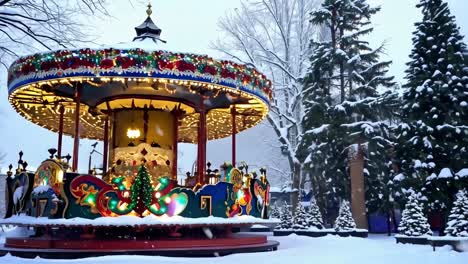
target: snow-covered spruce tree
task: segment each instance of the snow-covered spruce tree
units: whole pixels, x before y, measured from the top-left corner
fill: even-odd
[[[447,226],[445,230],[445,234],[452,236],[459,237],[468,237],[468,196],[466,190],[459,192],[451,210],[448,219]]]
[[[280,219],[280,209],[277,204],[276,201],[271,208],[270,215],[270,219]]]
[[[412,193],[407,200],[406,206],[402,213],[402,218],[398,227],[399,233],[408,236],[417,236],[430,235],[431,233],[430,227],[428,223],[427,219],[423,212],[422,207],[420,204],[417,194]]]
[[[301,205],[303,204],[299,203],[295,210],[293,224],[292,228],[295,230],[307,229],[308,227],[308,219],[307,214],[305,208]]]
[[[293,218],[291,212],[290,206],[285,202],[281,208],[280,213],[280,223],[275,229],[285,230],[289,230],[292,229],[293,222]]]
[[[356,18],[346,17],[350,22],[345,27],[347,34],[342,35],[341,44],[347,54],[343,57],[345,68],[348,87],[346,101],[334,108],[345,113],[347,117],[346,122],[341,124],[340,128],[345,128],[346,137],[352,145],[349,159],[355,158],[359,155],[363,156],[365,160],[364,176],[366,183],[366,204],[369,212],[382,211],[387,211],[388,195],[387,185],[389,180],[390,171],[388,165],[389,155],[388,150],[392,145],[390,138],[388,119],[392,118],[393,98],[391,91],[380,95],[376,90],[384,88],[393,88],[395,84],[394,77],[386,75],[391,61],[381,61],[380,57],[383,51],[383,44],[374,50],[370,47],[368,42],[364,40],[366,35],[372,32],[370,17],[379,11],[380,7],[372,7],[365,0],[345,1],[350,14],[357,14]]]
[[[352,231],[356,229],[356,224],[352,216],[351,211],[349,207],[349,203],[347,201],[343,201],[341,204],[338,217],[335,221],[334,228],[337,231]]]
[[[300,143],[298,154],[301,159],[304,160],[304,168],[310,176],[312,184],[313,192],[322,206],[327,208],[329,203],[338,203],[338,198],[343,196],[345,180],[336,181],[337,178],[346,179],[346,169],[341,161],[347,156],[340,151],[345,147],[334,133],[338,130],[330,130],[330,125],[331,121],[328,111],[332,104],[332,98],[330,94],[333,73],[332,54],[331,44],[328,42],[311,42],[313,52],[311,58],[311,66],[308,73],[303,80],[304,86],[304,95],[303,102],[305,110],[305,114],[302,121],[303,127],[307,129]],[[339,156],[342,158],[335,158]]]
[[[310,227],[318,229],[323,229],[323,220],[322,215],[318,206],[316,202],[315,198],[311,198],[310,202],[310,206],[309,209],[307,213],[308,217],[308,225],[309,229]]]
[[[377,88],[394,86],[393,77],[386,76],[390,62],[379,61],[383,46],[373,50],[363,38],[373,30],[370,24],[370,17],[378,11],[379,7],[370,7],[365,0],[325,0],[320,9],[312,13],[312,23],[325,27],[329,31],[330,41],[312,42],[311,66],[304,80],[304,95],[303,99],[305,114],[303,119],[304,133],[301,144],[301,154],[312,181],[320,189],[320,183],[328,183],[320,190],[314,190],[317,198],[321,204],[330,197],[346,199],[350,196],[350,181],[347,164],[352,157],[348,155],[352,145],[359,146],[358,150],[363,152],[367,174],[365,178],[373,184],[367,184],[366,194],[372,197],[389,197],[380,195],[388,177],[387,151],[390,147],[387,120],[390,116],[393,98],[387,94],[382,95],[377,92]],[[378,206],[381,202],[377,200],[374,204]]]
[[[406,72],[406,78],[407,82],[404,86],[403,101],[401,112],[401,122],[395,133],[398,140],[396,151],[403,178],[401,182],[402,188],[414,187],[422,190],[428,196],[430,209],[446,211],[455,193],[452,188],[453,177],[437,177],[445,167],[453,174],[463,168],[468,167],[468,76],[467,59],[463,54],[466,50],[466,46],[453,17],[446,2],[439,0],[421,0],[417,6],[422,10],[423,17],[422,21],[415,24],[416,28],[413,34],[413,47]]]

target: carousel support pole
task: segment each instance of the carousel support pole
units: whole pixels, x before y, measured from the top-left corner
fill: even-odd
[[[72,170],[75,172],[77,171],[78,167],[79,144],[80,138],[80,128],[79,130],[80,122],[80,114],[81,94],[82,84],[78,83],[76,88],[75,91],[75,101],[76,105],[75,112],[74,136],[73,158]]]
[[[174,134],[173,143],[173,152],[172,171],[172,178],[173,180],[177,180],[177,176],[178,156],[178,135],[179,117],[180,113],[176,110],[175,112],[174,110],[173,127]]]
[[[202,148],[203,146],[202,153],[202,172],[203,182],[205,182],[206,170],[206,166],[207,160],[206,162],[207,143],[207,138],[206,119],[206,110],[203,114],[202,131]]]
[[[197,153],[196,168],[197,178],[198,176],[197,182],[199,183],[201,182],[200,169],[201,148],[201,143],[200,145],[201,140],[201,136],[200,121],[198,122],[197,137]]]
[[[206,111],[203,106],[200,112],[199,126],[198,137],[198,163],[197,167],[198,173],[198,181],[200,184],[204,184],[205,180],[205,175],[206,153],[206,144],[207,140],[206,131]]]
[[[236,125],[236,111],[235,104],[232,109],[231,107],[232,123],[232,164],[235,168],[236,164]]]
[[[62,155],[62,147],[63,129],[64,110],[64,106],[62,105],[60,105],[59,110],[59,125],[58,138],[57,155],[58,159],[61,159]]]
[[[108,158],[109,132],[109,116],[107,115],[105,119],[104,126],[104,131],[103,150],[103,174],[104,176],[107,172],[108,164]]]

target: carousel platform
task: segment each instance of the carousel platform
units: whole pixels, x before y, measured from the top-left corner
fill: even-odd
[[[0,224],[17,225],[19,230],[6,236],[4,245],[0,245],[0,255],[9,254],[25,258],[33,258],[37,257],[46,258],[68,259],[109,255],[149,255],[191,257],[202,257],[219,256],[237,253],[273,251],[277,249],[279,243],[275,241],[269,241],[265,235],[238,233],[232,233],[233,229],[251,226],[255,224],[269,225],[273,226],[278,223],[273,220],[261,219],[249,216],[240,216],[231,218],[209,217],[196,218],[174,217],[160,217],[148,216],[143,218],[131,216],[109,217],[102,217],[94,219],[75,218],[71,219],[50,219],[43,217],[17,216],[0,220]]]
[[[226,237],[212,238],[213,239],[199,237],[154,239],[134,239],[130,243],[128,239],[62,239],[41,237],[37,238],[31,237],[27,238],[17,237],[13,237],[7,238],[4,245],[0,246],[0,255],[4,255],[8,253],[14,256],[26,258],[33,258],[37,257],[55,259],[70,259],[111,255],[152,255],[178,257],[211,257],[227,255],[237,253],[260,252],[273,251],[277,250],[279,244],[277,241],[267,240],[267,236],[258,235],[232,234]]]

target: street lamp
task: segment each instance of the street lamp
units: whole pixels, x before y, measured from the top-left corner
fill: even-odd
[[[90,174],[92,174],[91,166],[92,160],[92,155],[93,153],[97,153],[101,155],[102,156],[103,154],[96,150],[96,145],[97,147],[98,142],[96,142],[90,146],[94,147],[93,148],[89,155],[88,172]]]

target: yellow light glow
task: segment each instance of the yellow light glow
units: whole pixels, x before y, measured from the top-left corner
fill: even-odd
[[[62,170],[59,170],[57,176],[57,181],[58,183],[62,183],[63,181],[63,175],[64,175]]]
[[[141,134],[139,129],[136,129],[128,128],[127,133],[127,137],[131,139],[135,139],[140,137]]]
[[[120,210],[124,210],[127,209],[128,204],[126,203],[122,203],[119,207]]]
[[[48,102],[61,101],[65,108],[63,130],[64,135],[74,135],[74,114],[75,104],[73,98],[64,97],[45,91],[43,86],[48,85],[52,86],[72,84],[75,82],[86,83],[96,82],[101,87],[102,83],[117,82],[124,82],[132,86],[133,82],[146,83],[156,83],[165,93],[164,84],[172,83],[179,85],[177,92],[181,91],[185,86],[186,91],[197,94],[196,90],[192,92],[193,87],[202,87],[213,91],[213,98],[221,92],[230,94],[235,97],[239,96],[249,100],[242,105],[237,103],[236,109],[240,112],[237,121],[236,131],[240,132],[256,125],[267,117],[269,106],[258,95],[245,92],[233,87],[199,81],[177,80],[162,78],[145,77],[141,78],[129,78],[118,76],[97,76],[92,78],[86,77],[75,77],[57,78],[52,80],[27,83],[11,93],[8,98],[15,111],[26,119],[47,129],[57,132],[59,123],[57,119],[59,114],[58,109],[54,109],[51,105],[44,107],[39,103],[29,102],[23,102],[23,100],[36,97],[45,98]],[[232,132],[230,122],[232,118],[230,108],[211,109],[207,116],[207,139],[211,140],[230,136]],[[80,121],[84,128],[80,131],[80,137],[85,138],[102,140],[104,133],[102,116],[94,117],[89,114],[87,105],[81,104]],[[197,142],[196,134],[198,127],[198,115],[192,107],[185,106],[186,115],[181,117],[179,131],[179,142],[193,143]],[[173,102],[156,103],[150,100],[150,104],[157,108],[163,106],[173,106]],[[135,99],[136,105],[146,103],[146,99]],[[103,103],[99,110],[108,110]],[[257,91],[260,90],[253,86],[248,88]],[[177,91],[168,88],[170,94]],[[140,137],[144,133],[140,130]],[[115,101],[110,101],[111,106]],[[130,138],[133,140],[138,138]]]

